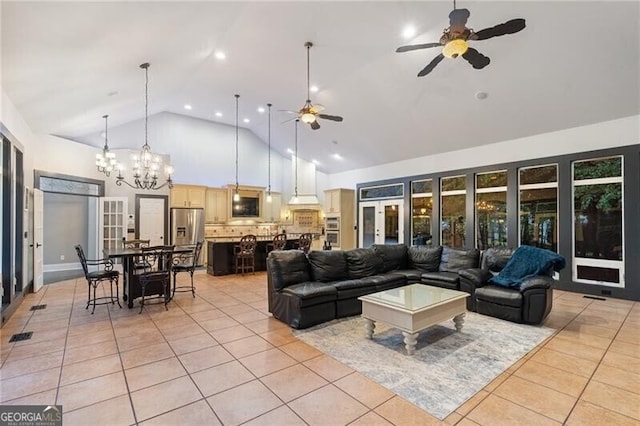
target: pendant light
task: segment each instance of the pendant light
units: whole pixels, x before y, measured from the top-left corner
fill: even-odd
[[[240,201],[239,189],[238,174],[238,169],[239,161],[238,163],[239,154],[238,121],[238,105],[240,94],[235,94],[236,103],[235,114],[235,188],[233,198],[234,203]]]
[[[295,145],[294,147],[295,151],[294,156],[295,154],[294,161],[294,180],[295,178],[294,187],[294,195],[292,199],[292,203],[298,203],[299,199],[298,198],[298,123],[300,120],[296,118],[294,128],[294,141]]]
[[[108,142],[108,115],[105,115],[101,118],[104,118],[105,122],[104,141],[104,145],[102,153],[96,154],[96,162],[97,170],[102,173],[109,177],[111,171],[115,170],[117,163],[115,154],[109,151]]]
[[[272,103],[267,103],[268,109],[268,182],[267,195],[266,199],[267,203],[272,203],[271,186],[271,111]]]
[[[125,184],[134,189],[153,190],[157,190],[167,186],[172,189],[173,185],[171,176],[175,169],[170,165],[164,166],[160,156],[152,153],[151,149],[148,143],[148,84],[149,80],[148,75],[149,63],[142,63],[140,68],[145,70],[145,119],[144,123],[145,127],[144,143],[139,156],[132,156],[133,164],[132,168],[133,174],[133,183],[126,181],[123,175],[124,169],[123,165],[119,164],[116,184],[120,186]],[[160,170],[164,167],[166,178],[164,183],[158,185]]]

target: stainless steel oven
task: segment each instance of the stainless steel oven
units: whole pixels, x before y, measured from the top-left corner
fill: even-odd
[[[338,230],[340,229],[340,217],[338,216],[327,216],[325,219],[325,228],[327,231]]]
[[[325,234],[325,240],[333,247],[340,247],[340,231],[338,230],[327,230]]]

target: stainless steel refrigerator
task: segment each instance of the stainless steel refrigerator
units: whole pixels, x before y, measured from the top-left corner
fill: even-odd
[[[204,241],[204,226],[205,222],[204,215],[204,210],[201,208],[171,208],[170,222],[171,230],[171,244],[178,246],[190,245],[194,245],[199,241]],[[202,265],[204,261],[202,251],[196,265]]]

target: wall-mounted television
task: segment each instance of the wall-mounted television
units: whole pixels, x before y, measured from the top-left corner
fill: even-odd
[[[251,197],[241,196],[239,201],[233,201],[232,208],[232,217],[236,218],[259,217],[260,215],[260,202],[259,198],[255,197]]]

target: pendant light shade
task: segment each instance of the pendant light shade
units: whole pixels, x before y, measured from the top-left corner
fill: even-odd
[[[117,162],[115,154],[109,151],[108,142],[108,115],[104,115],[103,117],[105,121],[104,142],[103,152],[96,155],[96,165],[99,172],[103,173],[109,178],[111,171],[115,170],[117,166]]]

